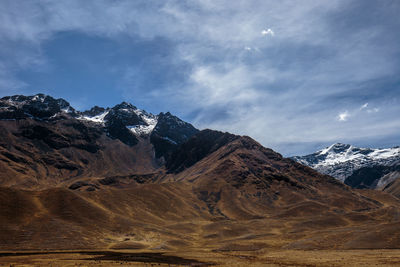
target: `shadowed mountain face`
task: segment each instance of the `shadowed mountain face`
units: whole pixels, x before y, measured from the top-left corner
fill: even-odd
[[[361,188],[361,189],[365,188],[378,189],[384,187],[395,180],[400,178],[400,165],[395,165],[389,166],[379,165],[368,167],[364,167],[357,170],[350,176],[346,178],[345,183],[346,184],[355,188]]]
[[[169,159],[173,151],[181,144],[188,140],[188,138],[199,132],[199,131],[190,124],[185,122],[181,120],[177,117],[168,112],[166,113],[160,113],[158,116],[158,121],[154,129],[151,133],[150,138],[155,150],[155,154],[157,158],[164,157],[165,159]]]
[[[264,147],[249,137],[209,130],[199,131],[192,126],[169,113],[150,114],[125,102],[112,108],[97,107],[85,112],[57,109],[43,117],[38,117],[24,110],[24,105],[13,103],[19,99],[39,101],[48,97],[14,97],[1,99],[0,114],[14,112],[28,114],[24,117],[6,115],[8,119],[0,120],[0,249],[38,249],[119,248],[165,250],[194,249],[199,248],[211,251],[258,250],[269,247],[304,248],[380,248],[385,247],[396,248],[400,247],[400,236],[391,234],[400,230],[400,204],[398,199],[381,191],[355,190],[329,176],[324,175]]]

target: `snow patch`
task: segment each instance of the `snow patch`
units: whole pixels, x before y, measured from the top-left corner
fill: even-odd
[[[319,154],[322,155],[327,154],[335,145],[336,144],[332,144],[332,145],[320,151]]]
[[[330,165],[334,165],[340,163],[351,161],[370,161],[382,159],[386,159],[398,156],[400,156],[400,148],[373,149],[359,148],[351,146],[343,151],[335,152],[333,149],[336,144],[334,144],[327,148],[322,150],[317,154],[322,155],[326,155],[325,159],[319,161],[314,167],[318,167]],[[370,150],[370,153],[365,153],[366,150]]]
[[[142,110],[137,109],[133,111],[147,124],[145,125],[140,125],[126,126],[131,132],[138,136],[140,136],[149,135],[154,129],[157,124],[158,120],[157,116],[150,114],[149,114]]]
[[[94,116],[81,116],[77,119],[89,121],[97,123],[102,124],[104,125],[105,121],[105,118],[109,112],[109,110],[106,110],[106,111],[98,115]]]
[[[131,132],[138,136],[141,136],[150,134],[153,130],[155,126],[156,125],[135,125],[133,126],[126,126]]]
[[[378,149],[370,153],[370,157],[374,158],[375,159],[385,159],[400,155],[400,148],[388,148],[386,149]]]
[[[73,110],[72,110],[70,106],[67,107],[63,109],[61,109],[62,112],[67,113],[72,113]]]
[[[344,144],[337,143],[330,146],[313,154],[300,157],[292,157],[298,162],[313,168],[322,173],[331,175],[339,180],[343,181],[354,172],[354,171],[363,167],[367,167],[377,165],[386,165],[388,166],[400,162],[400,147],[378,149],[360,148]]]

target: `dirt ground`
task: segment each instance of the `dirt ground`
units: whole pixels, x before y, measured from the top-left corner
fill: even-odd
[[[41,252],[6,252],[0,253],[0,266],[14,267],[19,266],[50,266],[54,267],[61,266],[174,266],[350,266],[400,266],[400,250],[370,250],[365,250],[272,250],[211,252],[203,251],[169,252],[129,251],[123,250],[115,251],[63,251]]]

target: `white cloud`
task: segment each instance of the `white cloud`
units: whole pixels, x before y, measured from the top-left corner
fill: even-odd
[[[363,104],[360,108],[360,110],[366,109],[368,107],[368,103]]]
[[[264,36],[269,35],[274,36],[275,34],[273,30],[268,28],[269,29],[265,29],[260,33]]]
[[[350,115],[348,111],[345,111],[339,114],[338,115],[338,120],[341,121],[347,121]]]

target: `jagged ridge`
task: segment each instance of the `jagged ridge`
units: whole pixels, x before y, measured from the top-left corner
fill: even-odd
[[[398,147],[382,149],[360,148],[351,145],[338,143],[309,155],[292,157],[292,158],[302,164],[312,167],[322,173],[330,175],[342,181],[343,181],[348,177],[353,174],[354,171],[364,167],[369,167],[377,165],[390,166],[400,162],[400,148]]]

